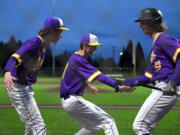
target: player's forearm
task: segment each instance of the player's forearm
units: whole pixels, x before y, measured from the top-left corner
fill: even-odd
[[[125,84],[132,86],[134,86],[138,85],[138,82],[145,84],[149,83],[152,81],[144,75],[142,76],[141,76],[134,78],[126,78],[125,80]]]
[[[119,85],[118,87],[118,84],[115,82],[116,81],[111,78],[103,74],[101,74],[95,79],[98,80],[116,89],[118,89]]]

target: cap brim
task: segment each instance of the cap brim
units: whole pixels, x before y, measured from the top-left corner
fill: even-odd
[[[61,30],[70,30],[70,29],[63,27],[58,28]]]
[[[97,46],[102,45],[104,44],[98,43],[90,43],[87,45],[93,46]]]

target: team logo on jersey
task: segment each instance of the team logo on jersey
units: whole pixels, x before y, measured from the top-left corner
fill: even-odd
[[[155,62],[155,67],[156,71],[162,70],[161,69],[161,64],[160,60]]]
[[[155,56],[154,51],[152,51],[151,56],[151,64],[153,62],[156,57],[156,54]]]

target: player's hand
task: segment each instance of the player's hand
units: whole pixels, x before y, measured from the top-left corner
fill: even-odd
[[[13,77],[10,72],[6,72],[4,76],[4,85],[7,91],[13,90],[12,89],[12,88],[14,84],[14,82],[13,81],[18,79],[14,77]]]
[[[92,91],[95,96],[98,92],[98,90],[95,86]]]
[[[86,91],[91,91],[95,96],[98,92],[98,89],[95,87],[89,84],[88,85],[85,89],[85,91],[88,90]]]
[[[169,82],[165,88],[163,89],[163,93],[166,95],[174,95],[176,91],[176,84],[174,82],[170,81]]]
[[[123,85],[119,85],[118,92],[131,92],[135,90],[136,89],[129,86]]]

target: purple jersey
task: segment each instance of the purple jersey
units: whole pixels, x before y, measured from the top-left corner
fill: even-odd
[[[83,89],[87,86],[86,81],[91,82],[95,79],[99,80],[102,82],[107,84],[111,86],[111,87],[118,88],[118,84],[116,84],[114,80],[102,74],[100,71],[90,64],[86,58],[77,53],[76,53],[72,55],[70,59],[69,59],[62,76],[60,91],[61,97],[66,97],[73,94],[79,95],[83,95]]]
[[[6,71],[10,71],[12,75],[13,76],[17,78],[18,80],[15,81],[15,82],[23,84],[28,84],[30,85],[36,82],[36,74],[42,65],[43,61],[45,57],[45,49],[43,46],[43,45],[42,41],[40,37],[35,37],[33,38],[28,40],[13,54],[12,55],[9,59],[4,70],[6,73]]]
[[[169,79],[170,81],[173,75],[176,62],[178,54],[180,53],[180,41],[177,39],[171,37],[163,33],[162,33],[154,40],[153,45],[151,52],[151,60],[149,65],[145,73],[145,76],[151,79],[152,82],[158,79],[167,82],[169,82]]]

